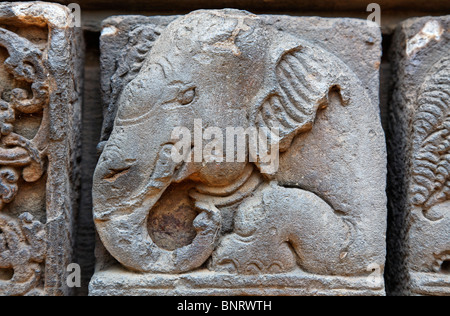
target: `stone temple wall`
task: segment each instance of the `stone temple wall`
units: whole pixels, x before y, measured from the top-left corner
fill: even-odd
[[[174,0],[0,2],[0,292],[1,296],[222,295],[450,295],[450,2],[442,0],[380,0],[376,3],[358,1]]]

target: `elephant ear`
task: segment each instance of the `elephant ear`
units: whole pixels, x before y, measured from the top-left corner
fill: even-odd
[[[276,65],[270,70],[273,74],[269,75],[273,80],[268,83],[271,87],[254,114],[255,125],[266,132],[266,135],[271,135],[272,128],[278,128],[279,151],[283,152],[289,148],[295,136],[311,129],[314,123],[318,110],[326,108],[329,102],[329,95],[332,90],[339,92],[343,104],[347,104],[349,99],[349,80],[347,76],[350,70],[340,59],[317,46],[304,41],[294,40],[284,40],[272,50],[272,65]]]
[[[414,146],[412,166],[412,183],[411,192],[413,204],[428,210],[437,204],[446,201],[450,196],[450,79],[448,75],[448,70],[450,67],[450,57],[445,57],[435,64],[432,68],[431,75],[427,77],[419,94],[417,102],[418,106],[417,111],[413,120],[413,129],[414,135],[413,142]],[[428,219],[432,220],[426,213],[425,215]]]

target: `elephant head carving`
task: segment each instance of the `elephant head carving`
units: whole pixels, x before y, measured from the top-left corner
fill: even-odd
[[[111,254],[122,264],[131,270],[160,273],[181,273],[200,267],[211,255],[214,250],[222,219],[219,211],[213,203],[195,201],[199,214],[193,223],[198,233],[190,245],[170,251],[158,247],[152,240],[147,230],[146,221],[152,208],[171,183],[192,180],[211,187],[227,185],[240,179],[249,162],[235,163],[175,163],[169,156],[175,141],[170,137],[175,127],[182,126],[194,130],[194,119],[201,119],[205,127],[257,127],[267,132],[273,127],[279,127],[279,150],[286,151],[296,135],[312,128],[318,110],[327,106],[330,90],[339,90],[344,104],[350,98],[349,91],[348,68],[337,58],[319,47],[266,25],[257,16],[238,10],[195,11],[172,22],[161,34],[150,51],[138,76],[126,86],[120,98],[114,128],[101,156],[94,177],[94,213],[97,229],[103,243]]]

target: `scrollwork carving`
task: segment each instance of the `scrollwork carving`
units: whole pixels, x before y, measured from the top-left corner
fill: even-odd
[[[17,182],[19,178],[17,171],[13,168],[8,167],[4,167],[0,169],[0,196],[1,194],[0,209],[2,209],[5,203],[9,203],[13,200],[16,195],[18,189]]]
[[[0,28],[0,46],[4,47],[9,55],[2,66],[14,79],[15,83],[21,83],[20,87],[14,87],[7,93],[0,91],[0,127],[1,131],[0,142],[0,269],[12,270],[12,279],[0,281],[0,292],[4,295],[42,295],[39,284],[43,272],[46,244],[45,225],[34,219],[32,215],[25,212],[16,219],[8,215],[2,214],[9,203],[13,201],[20,189],[19,181],[21,177],[26,182],[35,182],[39,180],[45,171],[45,152],[46,128],[40,128],[33,139],[28,139],[15,131],[15,124],[20,114],[30,114],[43,115],[49,102],[49,76],[43,62],[44,52],[28,40],[4,28]],[[29,86],[29,91],[22,87]]]
[[[48,88],[48,74],[43,65],[42,58],[43,52],[29,41],[6,29],[0,28],[0,45],[6,48],[10,56],[5,61],[4,65],[7,71],[9,72],[18,80],[24,81],[31,84],[31,88],[33,96],[30,100],[27,95],[27,91],[18,88],[13,90],[10,102],[12,109],[20,111],[24,113],[35,113],[42,109],[44,105],[48,102],[49,89]]]
[[[16,295],[24,295],[35,288],[39,281],[42,272],[43,272],[41,264],[43,263],[45,255],[45,228],[43,224],[33,218],[32,214],[24,213],[17,220],[0,213],[0,269],[13,269],[13,275],[11,279],[6,281],[0,281],[0,292],[5,295],[11,296]]]
[[[7,100],[0,100],[1,145],[0,150],[0,165],[7,167],[0,180],[2,188],[9,193],[3,195],[2,204],[0,204],[0,210],[8,203],[12,201],[17,191],[18,173],[26,182],[35,182],[42,176],[44,169],[42,146],[42,135],[36,135],[32,141],[14,132],[14,125],[17,113],[24,113],[29,114],[42,112],[48,101],[49,86],[48,79],[48,74],[43,64],[43,52],[29,41],[6,29],[0,27],[0,43],[8,52],[9,56],[5,61],[3,67],[18,81],[30,84],[32,96],[28,98],[28,92],[21,88],[13,88]],[[38,131],[42,134],[46,131]]]

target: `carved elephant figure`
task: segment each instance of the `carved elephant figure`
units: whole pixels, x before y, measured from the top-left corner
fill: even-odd
[[[279,32],[248,11],[222,10],[195,11],[172,22],[162,33],[147,56],[145,63],[138,76],[127,85],[120,98],[113,131],[103,151],[95,172],[93,195],[95,223],[100,237],[107,250],[123,265],[131,270],[158,273],[183,273],[202,266],[212,255],[219,241],[222,216],[217,199],[203,199],[192,193],[198,213],[194,223],[197,234],[191,244],[171,251],[163,249],[152,240],[147,229],[147,219],[153,207],[171,184],[189,180],[198,183],[197,191],[227,193],[219,188],[239,182],[251,163],[248,159],[244,162],[175,163],[170,154],[176,141],[172,137],[172,131],[180,125],[194,131],[194,119],[201,119],[204,127],[257,127],[268,135],[273,127],[279,127],[279,151],[286,152],[295,136],[312,128],[317,112],[327,106],[329,94],[332,90],[340,93],[343,106],[356,93],[353,74],[342,61],[319,47],[289,34]],[[267,214],[266,221],[276,219],[276,238],[263,240],[277,242],[269,248],[282,247],[276,251],[289,257],[280,269],[291,269],[294,260],[287,249],[292,245],[304,266],[314,272],[334,274],[333,263],[342,256],[349,237],[349,226],[319,197],[301,190],[281,188],[265,189],[255,185],[253,194],[261,195],[260,203],[266,201],[264,196],[271,196],[270,204],[263,207]],[[241,206],[240,219],[235,224],[245,230],[245,206],[256,198],[248,197]],[[322,236],[308,235],[302,227],[318,228]],[[270,181],[270,173],[262,177],[258,170],[263,187]],[[264,223],[259,233],[270,233],[272,227]],[[255,166],[261,170],[263,164],[257,156]],[[213,261],[219,264],[220,250]],[[322,250],[333,255],[318,254]]]

